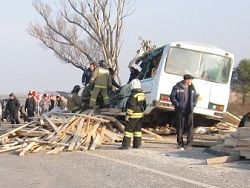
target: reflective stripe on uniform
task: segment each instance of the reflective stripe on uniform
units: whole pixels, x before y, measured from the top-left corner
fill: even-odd
[[[127,137],[131,138],[133,135],[133,133],[125,131],[124,134],[125,137]]]
[[[134,137],[142,137],[142,132],[135,132],[133,133]]]
[[[144,113],[133,113],[129,115],[129,118],[140,118],[144,117]]]
[[[143,93],[138,93],[134,95],[134,98],[137,98],[137,101],[144,101],[145,99],[145,94]]]
[[[126,112],[126,114],[131,115],[134,111],[130,109],[127,109]]]
[[[92,101],[96,101],[96,99],[92,98],[89,99]]]
[[[101,89],[106,89],[108,87],[105,85],[96,85],[93,87]]]
[[[107,97],[103,98],[103,100],[108,100],[109,99],[108,95]]]

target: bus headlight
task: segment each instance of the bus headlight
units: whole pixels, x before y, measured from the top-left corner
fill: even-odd
[[[210,102],[209,103],[208,108],[212,110],[223,112],[224,108],[224,105],[215,104]]]

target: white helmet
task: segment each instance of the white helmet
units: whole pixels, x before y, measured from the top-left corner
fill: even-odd
[[[131,90],[134,89],[141,89],[141,84],[139,80],[137,79],[133,79],[130,83]]]

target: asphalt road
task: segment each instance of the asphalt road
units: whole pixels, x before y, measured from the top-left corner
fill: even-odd
[[[120,144],[105,146],[95,151],[73,152],[65,152],[55,156],[47,155],[42,153],[34,154],[29,154],[23,157],[10,153],[6,153],[0,154],[0,187],[6,188],[21,187],[30,188],[37,187],[41,188],[48,187],[54,188],[65,187],[75,188],[76,187],[107,187],[116,188],[120,187],[124,188],[128,187],[193,187],[238,187],[242,188],[246,187],[250,187],[250,161],[248,160],[218,165],[209,165],[204,164],[206,159],[213,155],[203,152],[204,148],[195,148],[190,151],[180,151],[175,149],[176,144],[143,144],[143,148],[139,150],[135,149],[131,149],[127,151],[121,151],[117,149]]]

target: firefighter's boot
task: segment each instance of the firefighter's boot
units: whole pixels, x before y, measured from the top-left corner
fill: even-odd
[[[141,146],[142,137],[141,139],[141,137],[134,137],[133,142],[133,148],[137,148],[138,150]]]
[[[122,144],[122,147],[118,148],[122,150],[129,149],[131,141],[131,138],[130,137],[126,137],[124,136]]]

